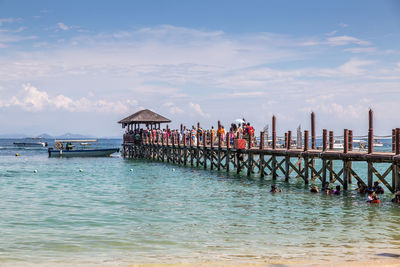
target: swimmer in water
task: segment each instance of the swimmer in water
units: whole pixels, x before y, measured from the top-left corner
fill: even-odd
[[[333,194],[338,195],[340,195],[340,189],[341,189],[340,185],[337,185],[336,188],[336,190],[334,190]]]
[[[310,190],[311,193],[319,193],[319,190],[317,186],[312,186]]]

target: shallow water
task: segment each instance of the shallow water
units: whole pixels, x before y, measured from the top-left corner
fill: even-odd
[[[6,139],[0,142],[0,265],[31,263],[87,263],[96,264],[146,262],[193,262],[205,260],[225,260],[239,262],[274,260],[280,261],[303,260],[360,260],[381,258],[380,253],[393,253],[400,248],[400,235],[397,230],[400,216],[400,207],[390,203],[391,194],[384,194],[381,205],[372,205],[365,203],[365,197],[350,191],[340,196],[328,196],[321,194],[310,194],[301,179],[293,178],[286,184],[280,176],[275,183],[285,192],[273,194],[269,193],[270,186],[273,182],[269,176],[264,179],[220,172],[177,166],[155,162],[124,160],[116,154],[110,158],[48,158],[46,149],[22,149],[12,147]],[[118,146],[121,140],[101,140],[100,146]],[[354,165],[359,174],[365,177],[367,165],[358,163]]]

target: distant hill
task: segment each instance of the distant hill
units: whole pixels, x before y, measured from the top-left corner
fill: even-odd
[[[68,133],[61,135],[57,136],[53,136],[49,134],[45,133],[42,133],[34,138],[53,139],[78,139],[97,138],[95,137],[90,135],[86,135],[78,134]],[[14,133],[16,134],[0,134],[0,138],[26,138],[31,137],[33,136],[28,136],[24,134],[20,134]]]
[[[35,137],[38,138],[49,139],[53,139],[54,137],[48,134],[45,133],[41,134]]]

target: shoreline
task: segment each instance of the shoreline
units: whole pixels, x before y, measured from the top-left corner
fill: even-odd
[[[189,260],[182,262],[172,262],[168,263],[164,262],[143,262],[133,263],[129,260],[119,258],[106,260],[102,260],[62,261],[32,262],[23,261],[3,262],[0,261],[0,265],[5,267],[24,266],[34,267],[35,266],[56,266],[60,267],[71,266],[93,266],[112,267],[116,266],[133,267],[205,267],[259,267],[263,266],[280,267],[288,266],[297,267],[311,267],[322,266],[335,267],[342,266],[347,267],[382,266],[389,267],[396,266],[400,266],[400,254],[395,254],[388,253],[386,255],[379,256],[383,258],[366,260],[367,259],[357,260],[304,260],[305,259],[281,260],[274,259],[266,260],[243,261],[229,260],[203,260],[193,261]]]

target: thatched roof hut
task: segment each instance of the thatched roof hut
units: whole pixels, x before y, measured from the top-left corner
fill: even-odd
[[[118,123],[121,123],[123,128],[131,126],[131,129],[133,129],[132,126],[133,125],[135,130],[140,124],[144,124],[148,127],[158,126],[159,128],[161,123],[169,123],[172,121],[150,110],[146,109],[137,112],[119,121]]]

